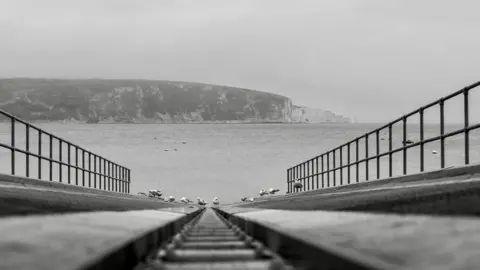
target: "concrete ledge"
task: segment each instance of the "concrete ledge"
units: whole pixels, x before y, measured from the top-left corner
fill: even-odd
[[[220,207],[221,210],[231,213],[236,217],[265,226],[278,233],[287,235],[321,250],[327,251],[356,262],[372,266],[366,269],[420,269],[424,270],[455,269],[480,269],[480,258],[477,253],[480,248],[480,220],[472,218],[454,218],[411,215],[376,214],[352,212],[311,211],[261,210],[251,209],[247,211],[232,207]],[[294,252],[295,247],[284,246],[275,233],[257,232],[264,235],[264,240],[268,246],[281,254],[283,249],[289,252]],[[317,264],[327,265],[326,261],[321,261],[323,256],[311,252],[312,260],[318,260]]]
[[[104,195],[109,195],[116,194],[116,196],[129,198],[134,197],[139,197],[135,195],[116,192],[97,189],[80,186],[77,186],[73,184],[68,184],[65,182],[60,183],[60,182],[45,180],[41,180],[19,176],[10,175],[6,174],[0,174],[0,183],[6,185],[17,185],[27,187],[43,188],[52,189],[58,189],[64,191],[71,191],[78,192],[95,194]]]
[[[191,208],[182,208],[183,214],[178,208],[173,211],[167,210],[152,210],[117,212],[76,213],[72,214],[0,218],[0,252],[1,256],[0,269],[28,270],[33,269],[43,270],[86,269],[121,269],[132,268],[149,249],[172,235],[175,231],[173,224],[189,214],[198,212],[200,208],[192,206]],[[121,264],[113,268],[111,263]],[[177,230],[181,224],[176,224]]]
[[[440,172],[434,172],[417,175],[406,176],[393,179],[380,180],[364,183],[292,194],[281,196],[274,196],[253,202],[231,204],[230,206],[270,209],[299,210],[350,210],[380,212],[463,215],[480,215],[480,174],[473,173],[479,169],[479,165],[447,169]],[[431,178],[444,175],[444,178]]]
[[[183,204],[173,203],[167,203],[159,200],[141,196],[104,191],[58,183],[25,178],[21,177],[0,175],[0,217],[12,215],[38,214],[76,212],[85,211],[120,211],[149,209],[168,208],[183,207]]]

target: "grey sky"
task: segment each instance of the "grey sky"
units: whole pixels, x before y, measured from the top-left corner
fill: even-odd
[[[0,0],[0,77],[113,78],[136,78],[192,81],[250,88],[277,93],[290,97],[296,104],[322,108],[357,117],[363,121],[387,121],[397,117],[439,97],[480,79],[480,17],[478,13],[480,1],[424,0],[336,0],[326,1],[240,0],[236,1],[222,0],[143,0],[139,1],[115,0],[29,0]]]

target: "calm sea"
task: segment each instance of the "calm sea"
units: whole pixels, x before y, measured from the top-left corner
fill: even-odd
[[[67,124],[45,123],[36,125],[44,129],[128,168],[132,170],[132,193],[154,189],[161,189],[166,196],[170,196],[195,198],[199,196],[209,200],[215,196],[219,197],[222,202],[230,202],[244,196],[257,196],[261,188],[278,187],[284,194],[286,186],[286,168],[326,151],[377,127],[378,124],[233,124],[160,125],[84,124]],[[446,140],[446,158],[447,166],[463,164],[464,160],[464,138],[462,134]],[[440,144],[436,142],[425,146],[426,170],[438,169],[440,165]],[[470,136],[471,151],[471,163],[478,162],[480,158],[480,132],[472,132]],[[419,149],[408,150],[408,173],[419,172]],[[10,174],[10,151],[0,148],[0,172]],[[23,125],[16,125],[16,147],[26,149],[25,130]],[[0,142],[10,144],[10,125],[3,123],[0,127]],[[25,155],[16,154],[16,173],[25,176]],[[399,175],[402,171],[402,152],[394,155],[394,174]],[[401,126],[394,126],[394,148],[401,146],[402,136]],[[431,125],[425,128],[425,139],[439,134],[439,126]],[[414,141],[419,139],[419,128],[415,126],[408,126],[408,138]],[[36,153],[38,148],[37,132],[31,131],[30,149]],[[35,159],[31,157],[30,170],[33,177],[37,177],[38,165]],[[388,167],[387,158],[381,158],[381,175],[386,176]],[[48,139],[46,136],[42,138],[44,155],[49,155]],[[369,142],[370,156],[375,154],[375,139],[373,135]],[[376,176],[376,161],[371,161],[370,166],[371,179]],[[59,154],[58,143],[53,143],[53,158],[58,159]],[[48,178],[48,163],[43,161],[43,179]],[[388,140],[381,140],[380,152],[385,151],[388,147]],[[54,181],[58,181],[58,165],[53,165]],[[365,146],[362,140],[359,153],[361,159],[365,154]],[[364,164],[360,168],[360,178],[365,179],[365,168]],[[459,126],[447,126],[447,132],[454,129]],[[63,147],[63,159],[66,160],[67,152]],[[350,156],[355,157],[354,146]],[[346,162],[346,150],[342,156]],[[431,154],[434,149],[439,154]],[[66,180],[66,168],[63,173]]]

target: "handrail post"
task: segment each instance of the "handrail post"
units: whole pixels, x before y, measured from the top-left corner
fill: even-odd
[[[469,163],[469,128],[468,130],[469,124],[469,92],[467,88],[463,88],[464,102],[464,125],[465,133],[464,131],[465,149],[464,148],[465,155],[465,164],[468,165]]]
[[[423,172],[424,170],[424,161],[425,163],[424,154],[424,111],[423,107],[421,107],[419,112],[420,116],[420,172]]]
[[[11,153],[11,174],[14,175],[15,175],[15,119],[13,118],[11,118],[11,148],[12,146]]]
[[[27,178],[30,177],[30,127],[28,123],[26,126],[25,124],[26,130],[25,128],[26,134],[26,171],[26,176]]]
[[[365,163],[366,161],[365,168],[365,181],[368,181],[369,179],[369,158],[369,143],[368,134],[366,134],[365,137]]]
[[[402,121],[403,121],[403,143],[402,141],[403,147],[403,175],[406,175],[407,173],[407,142],[406,144],[407,138],[407,117],[404,117]]]
[[[445,139],[444,135],[445,133],[444,126],[444,101],[443,97],[440,101],[440,133],[441,139],[440,137],[441,148],[440,152],[441,158],[441,168],[443,169],[445,166]]]

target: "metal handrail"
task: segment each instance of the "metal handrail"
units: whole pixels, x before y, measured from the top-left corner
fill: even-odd
[[[393,154],[402,151],[403,153],[403,175],[407,175],[407,149],[418,146],[420,146],[420,170],[422,173],[425,169],[424,144],[440,140],[440,167],[445,169],[445,139],[463,133],[465,140],[464,150],[465,154],[464,162],[466,166],[470,162],[469,153],[469,131],[480,128],[480,123],[472,125],[469,122],[469,91],[480,86],[480,81],[479,81],[442,98],[417,109],[391,122],[371,131],[315,157],[287,169],[287,193],[330,187],[330,176],[333,176],[333,186],[337,186],[336,177],[336,172],[339,171],[340,181],[339,186],[344,185],[343,172],[345,168],[347,171],[347,184],[352,184],[351,173],[351,167],[356,166],[355,179],[357,183],[360,181],[359,172],[359,167],[361,163],[365,163],[365,180],[369,181],[369,161],[376,160],[376,179],[380,179],[380,157],[388,156],[389,163],[388,177],[392,177],[393,173]],[[464,97],[463,101],[464,113],[464,127],[447,133],[445,133],[445,102],[462,94]],[[438,104],[440,108],[440,136],[424,139],[424,111]],[[420,114],[420,141],[410,144],[404,144],[407,140],[407,119],[417,114]],[[403,146],[393,150],[392,137],[392,129],[393,125],[400,122],[403,124]],[[380,132],[387,128],[389,140],[388,151],[380,153]],[[368,137],[375,134],[376,154],[373,156],[368,156],[369,150]],[[365,158],[359,159],[359,141],[365,139]],[[350,151],[353,144],[355,147],[355,159],[353,162]],[[343,154],[345,147],[347,152],[347,164],[343,164]],[[298,189],[294,189],[294,183],[298,181],[302,182],[302,188]],[[339,167],[336,163],[336,153],[339,152]]]
[[[42,181],[42,161],[47,161],[49,165],[49,180],[53,182],[53,164],[58,164],[58,181],[63,183],[63,167],[67,167],[67,183],[72,184],[71,170],[75,169],[75,185],[80,185],[84,187],[92,187],[96,189],[126,193],[130,193],[130,169],[120,165],[64,139],[33,125],[28,122],[18,118],[7,112],[0,110],[0,114],[9,118],[11,127],[10,132],[11,138],[10,145],[0,142],[0,147],[9,149],[11,153],[11,174],[16,175],[15,161],[17,153],[25,154],[26,159],[25,176],[30,178],[30,156],[38,159],[38,169],[37,178]],[[15,123],[20,123],[25,125],[26,139],[26,145],[25,150],[17,148],[15,144],[16,132]],[[30,130],[34,130],[38,132],[38,153],[34,153],[30,151]],[[49,140],[49,156],[42,155],[42,135],[48,136]],[[53,145],[55,139],[58,143],[58,160],[53,158]],[[64,144],[67,148],[67,160],[65,163],[62,156]],[[75,154],[74,163],[72,162],[71,157],[72,147]],[[79,170],[82,174],[81,183],[79,183]],[[79,154],[81,154],[81,166],[79,166]]]

